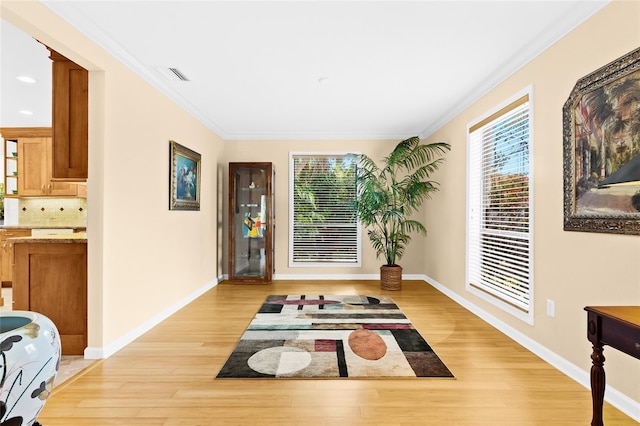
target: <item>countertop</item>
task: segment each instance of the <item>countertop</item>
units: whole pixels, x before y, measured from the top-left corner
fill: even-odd
[[[86,230],[86,226],[76,226],[54,225],[0,225],[0,230],[3,229],[67,229],[82,230]]]
[[[7,241],[14,243],[82,243],[87,244],[86,232],[77,232],[79,233],[57,234],[48,235],[33,237],[22,237],[8,238]]]

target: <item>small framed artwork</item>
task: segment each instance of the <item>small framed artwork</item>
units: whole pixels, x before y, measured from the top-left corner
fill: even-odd
[[[640,48],[633,51],[578,80],[563,108],[564,226],[564,230],[640,235]]]
[[[200,204],[201,166],[201,155],[171,140],[170,143],[170,178],[169,189],[170,197],[169,210],[200,210]]]

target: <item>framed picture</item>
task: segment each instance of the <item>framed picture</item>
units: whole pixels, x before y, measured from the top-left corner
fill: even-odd
[[[564,230],[630,234],[640,234],[640,47],[609,64],[578,80],[563,108],[564,221]]]
[[[169,187],[170,199],[169,210],[200,210],[200,204],[201,166],[201,155],[181,145],[174,141],[170,141],[170,180]]]

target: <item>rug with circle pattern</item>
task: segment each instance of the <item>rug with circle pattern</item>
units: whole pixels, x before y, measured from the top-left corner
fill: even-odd
[[[386,296],[346,295],[269,295],[262,305],[218,374],[216,378],[368,378],[433,377],[453,378],[453,375],[390,297]]]

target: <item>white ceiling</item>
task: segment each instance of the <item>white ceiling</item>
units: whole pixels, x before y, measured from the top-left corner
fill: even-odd
[[[43,0],[44,4],[115,56],[225,139],[403,138],[414,135],[428,135],[605,5],[609,0],[491,1],[280,1],[74,1]],[[40,85],[43,97],[31,98],[34,90],[14,81],[17,73],[40,75],[41,57],[49,68],[46,50],[29,38],[19,37],[3,20],[0,126],[29,124],[13,123],[16,108],[33,109],[33,122],[50,101],[50,86]],[[190,81],[173,81],[162,71],[170,67],[179,69]],[[31,41],[29,48],[13,46]]]
[[[0,127],[43,127],[51,126],[52,105],[51,100],[52,93],[51,62],[48,57],[49,53],[45,47],[17,28],[3,20],[0,20]],[[15,78],[19,76],[28,76],[35,79],[36,83],[30,84],[22,83]],[[30,111],[33,115],[23,115],[20,110]]]

